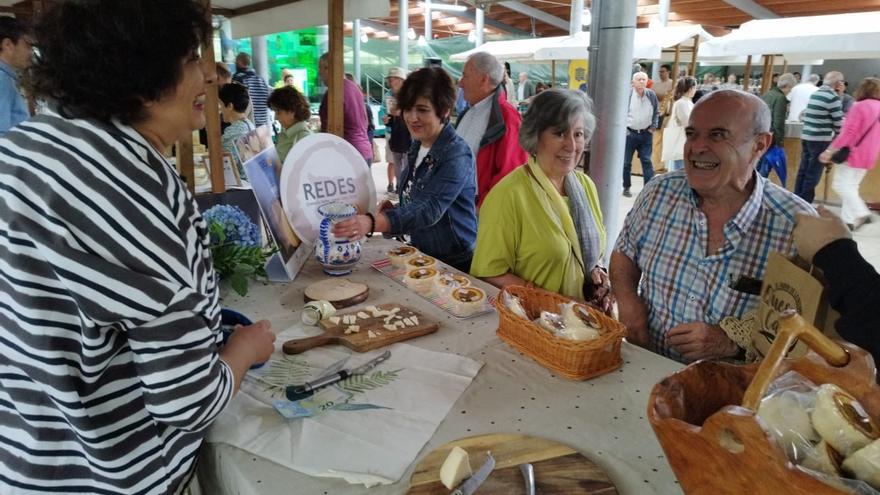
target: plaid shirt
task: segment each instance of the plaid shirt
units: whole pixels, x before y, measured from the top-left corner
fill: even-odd
[[[798,197],[755,174],[756,185],[752,194],[740,210],[724,227],[725,245],[716,253],[707,255],[708,221],[699,207],[699,195],[689,187],[683,170],[665,174],[649,182],[628,214],[614,249],[630,258],[641,269],[640,295],[647,306],[650,344],[654,351],[682,362],[681,356],[665,344],[665,334],[676,325],[696,321],[717,324],[726,316],[740,317],[757,307],[760,297],[732,290],[728,283],[742,275],[762,280],[769,252],[777,251],[789,256],[796,254],[790,235],[795,224],[795,212],[813,211],[812,207]]]

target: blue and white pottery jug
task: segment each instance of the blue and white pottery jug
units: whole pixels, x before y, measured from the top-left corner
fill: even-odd
[[[355,264],[361,259],[361,241],[338,238],[332,234],[332,226],[337,222],[355,216],[357,212],[354,206],[340,202],[330,202],[318,207],[318,213],[324,217],[319,226],[319,232],[315,248],[317,260],[322,264],[324,273],[333,276],[340,276],[350,274]]]

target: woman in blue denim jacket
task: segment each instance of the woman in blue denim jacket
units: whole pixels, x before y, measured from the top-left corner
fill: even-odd
[[[397,187],[401,205],[394,207],[386,200],[380,204],[376,216],[369,213],[335,224],[334,235],[342,237],[357,238],[377,232],[395,235],[408,234],[412,244],[421,251],[465,272],[469,271],[476,240],[477,225],[475,203],[476,190],[474,160],[471,150],[465,141],[457,135],[449,120],[455,101],[455,89],[449,75],[441,68],[423,68],[412,73],[405,81],[398,95],[398,105],[414,141],[407,158],[407,166]]]

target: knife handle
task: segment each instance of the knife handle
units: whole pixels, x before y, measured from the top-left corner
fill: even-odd
[[[304,352],[313,348],[328,344],[334,343],[337,339],[336,337],[325,334],[306,338],[289,340],[283,344],[283,348],[282,349],[285,354],[296,354]]]

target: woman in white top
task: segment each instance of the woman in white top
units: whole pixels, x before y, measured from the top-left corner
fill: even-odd
[[[674,103],[671,111],[670,120],[664,132],[663,152],[662,161],[673,161],[668,170],[680,170],[684,169],[683,151],[685,140],[685,128],[694,105],[692,100],[697,88],[696,81],[693,77],[685,77],[679,79],[674,91]]]

